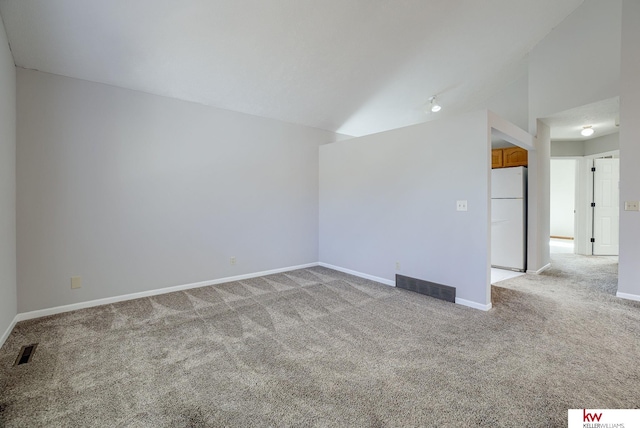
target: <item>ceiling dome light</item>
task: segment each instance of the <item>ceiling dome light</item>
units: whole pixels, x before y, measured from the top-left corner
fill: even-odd
[[[433,96],[429,98],[431,112],[438,112],[443,108],[437,103],[436,99],[436,96]]]
[[[595,132],[591,125],[587,125],[589,126],[584,126],[582,130],[581,131],[581,135],[587,137],[588,137],[594,134]]]

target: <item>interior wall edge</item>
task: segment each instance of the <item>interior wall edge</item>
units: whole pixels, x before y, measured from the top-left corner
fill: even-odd
[[[547,264],[540,268],[541,269],[533,270],[527,270],[526,274],[533,274],[538,275],[551,268],[551,263],[547,263]]]
[[[455,303],[455,304],[464,306],[483,311],[488,311],[493,308],[492,307],[492,303],[484,304],[464,299],[458,298],[456,296]]]
[[[10,335],[19,320],[19,315],[16,315],[4,333],[0,337],[0,348],[2,347]]]

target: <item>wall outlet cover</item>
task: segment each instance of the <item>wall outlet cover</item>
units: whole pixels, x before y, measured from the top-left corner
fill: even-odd
[[[456,203],[456,207],[457,211],[467,211],[467,200],[458,200]]]
[[[81,277],[79,276],[73,276],[75,277],[71,277],[71,288],[74,289],[78,289],[82,287]]]
[[[627,211],[640,211],[640,201],[625,201],[624,210]]]

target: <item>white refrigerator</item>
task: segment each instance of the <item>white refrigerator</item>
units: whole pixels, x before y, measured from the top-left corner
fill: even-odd
[[[522,167],[492,169],[491,186],[491,261],[492,267],[507,269],[515,271],[526,271],[526,206],[527,184],[527,167]]]

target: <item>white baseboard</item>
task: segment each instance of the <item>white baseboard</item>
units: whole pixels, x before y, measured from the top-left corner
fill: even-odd
[[[12,331],[18,321],[18,316],[16,315],[13,320],[10,324],[5,332],[0,337],[0,347],[2,347]]]
[[[387,285],[395,287],[395,281],[382,278],[344,268],[320,262],[318,265],[324,267],[352,275],[377,282]]]
[[[391,286],[396,286],[394,281],[352,270],[324,263],[315,262],[307,264],[282,268],[200,282],[168,287],[164,288],[129,294],[105,298],[71,304],[21,313],[17,314],[12,323],[0,339],[0,347],[2,345],[11,332],[17,322],[83,309],[93,307],[141,298],[159,295],[168,293],[247,279],[317,266],[321,266],[338,271]],[[492,307],[491,303],[486,305],[470,301],[464,299],[456,298],[456,304],[462,305],[485,311],[489,311]]]
[[[393,281],[352,270],[320,262],[319,266],[325,267],[331,269],[349,274],[374,281],[387,285],[395,287],[395,282]],[[454,303],[480,310],[487,311],[492,308],[492,304],[490,303],[486,305],[464,299],[456,298]]]
[[[534,271],[535,270],[527,270],[526,274],[527,273],[530,274],[534,274],[538,275],[545,271],[551,267],[551,263],[548,263],[539,269]]]
[[[318,263],[311,263],[307,264],[241,275],[200,282],[168,287],[164,288],[106,298],[83,302],[28,312],[18,314],[13,322],[21,321],[43,317],[76,310],[141,298],[159,295],[179,291],[236,281],[280,273],[295,270],[318,266]]]
[[[636,301],[640,301],[640,295],[636,295],[632,294],[617,292],[616,295],[616,297],[622,298],[624,299]]]
[[[475,302],[459,298],[456,297],[455,302],[457,304],[465,306],[484,311],[489,311],[492,307],[492,303],[486,304],[482,304]]]

